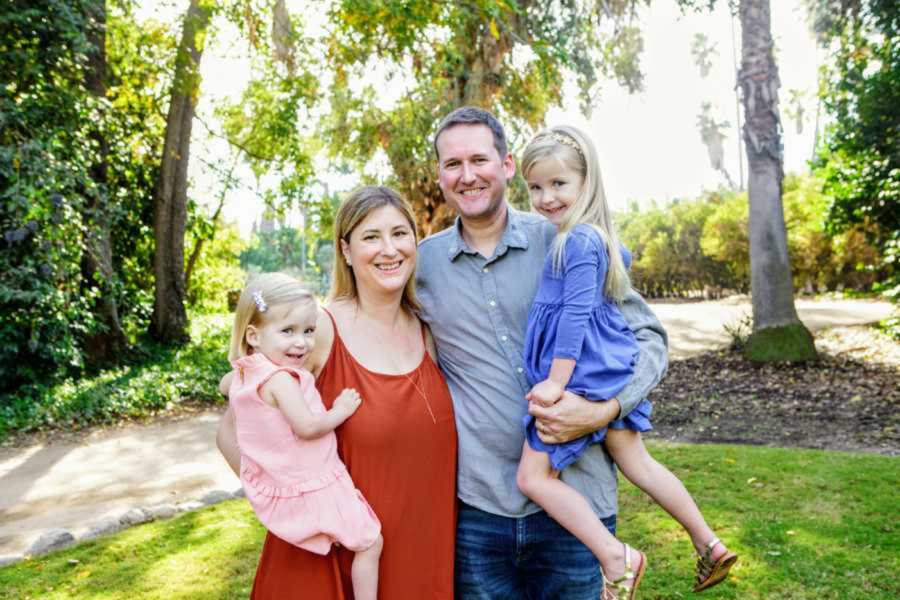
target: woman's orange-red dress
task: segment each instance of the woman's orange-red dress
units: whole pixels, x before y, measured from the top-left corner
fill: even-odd
[[[336,327],[332,352],[315,383],[328,409],[343,388],[355,388],[364,399],[358,411],[337,430],[339,452],[353,480],[381,521],[384,542],[379,571],[379,598],[387,600],[452,600],[456,509],[455,485],[457,441],[451,399],[441,372],[427,353],[414,371],[399,376],[371,372],[356,361],[341,340]],[[250,598],[261,599],[353,600],[350,569],[354,554],[336,546],[324,557],[303,550],[268,533],[266,537]]]

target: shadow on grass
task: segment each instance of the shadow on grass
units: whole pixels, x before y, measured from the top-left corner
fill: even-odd
[[[757,600],[784,599],[886,600],[900,597],[900,585],[894,575],[900,570],[900,541],[896,533],[900,502],[896,493],[900,464],[896,458],[820,451],[738,446],[701,446],[649,443],[652,454],[682,479],[698,503],[711,527],[741,557],[727,581],[703,593],[703,599]],[[230,501],[211,508],[140,527],[42,559],[0,569],[0,588],[14,598],[247,598],[265,533],[244,501]],[[650,565],[639,596],[645,600],[692,597],[694,552],[686,533],[643,493],[623,481],[620,490],[619,537],[647,553]]]
[[[256,521],[245,501],[235,500],[204,510],[187,513],[170,520],[140,526],[112,537],[86,543],[74,548],[0,570],[0,586],[13,598],[68,598],[72,597],[111,598],[244,598],[248,596],[265,531]]]
[[[900,587],[894,575],[900,566],[894,515],[900,511],[895,492],[899,463],[891,458],[808,451],[722,446],[684,446],[652,444],[652,453],[681,478],[694,496],[711,527],[741,558],[727,581],[703,593],[704,598],[751,599],[890,599],[900,597]],[[620,539],[647,551],[649,567],[642,589],[641,598],[691,598],[695,559],[688,535],[641,491],[624,482],[620,488]]]

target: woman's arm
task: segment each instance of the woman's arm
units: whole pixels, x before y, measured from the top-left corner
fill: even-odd
[[[220,393],[227,398],[229,393],[230,386],[234,376],[234,371],[230,371],[224,375],[220,381],[219,388]]]
[[[312,351],[307,358],[305,363],[304,368],[312,373],[317,378],[328,359],[331,352],[335,336],[334,327],[330,317],[321,306],[318,311],[315,335],[315,345]]]
[[[310,440],[318,438],[334,430],[355,412],[361,402],[361,398],[355,390],[345,388],[334,402],[333,407],[324,413],[314,414],[309,410],[299,383],[295,377],[286,371],[276,372],[262,387],[260,391],[264,400],[273,404],[282,412],[295,434],[302,439]]]
[[[234,473],[239,476],[240,468],[240,455],[237,442],[236,429],[234,417],[231,407],[229,407],[224,414],[220,422],[216,438],[216,443],[220,452]]]

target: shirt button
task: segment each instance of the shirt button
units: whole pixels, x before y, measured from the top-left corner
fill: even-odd
[[[521,367],[519,367],[516,369],[518,373],[522,373],[524,369]]]
[[[495,307],[496,306],[496,302],[495,300],[491,300],[490,299],[489,304],[491,307]]]
[[[483,273],[487,273],[489,272],[489,268],[485,267],[482,269]]]
[[[505,342],[506,340],[507,342],[508,337],[506,335],[502,335],[504,336],[501,336],[501,340]]]

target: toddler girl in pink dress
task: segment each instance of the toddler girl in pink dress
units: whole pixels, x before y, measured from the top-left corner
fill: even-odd
[[[241,457],[240,477],[248,500],[259,519],[273,535],[304,549],[324,556],[335,542],[356,553],[351,570],[354,595],[357,600],[376,600],[379,559],[383,543],[379,520],[354,484],[338,456],[334,431],[360,407],[361,399],[357,391],[346,388],[326,411],[310,372],[301,368],[314,345],[318,307],[312,294],[296,280],[284,274],[272,273],[258,276],[243,290],[236,309],[229,358],[235,370],[228,393],[236,424],[237,441]]]

